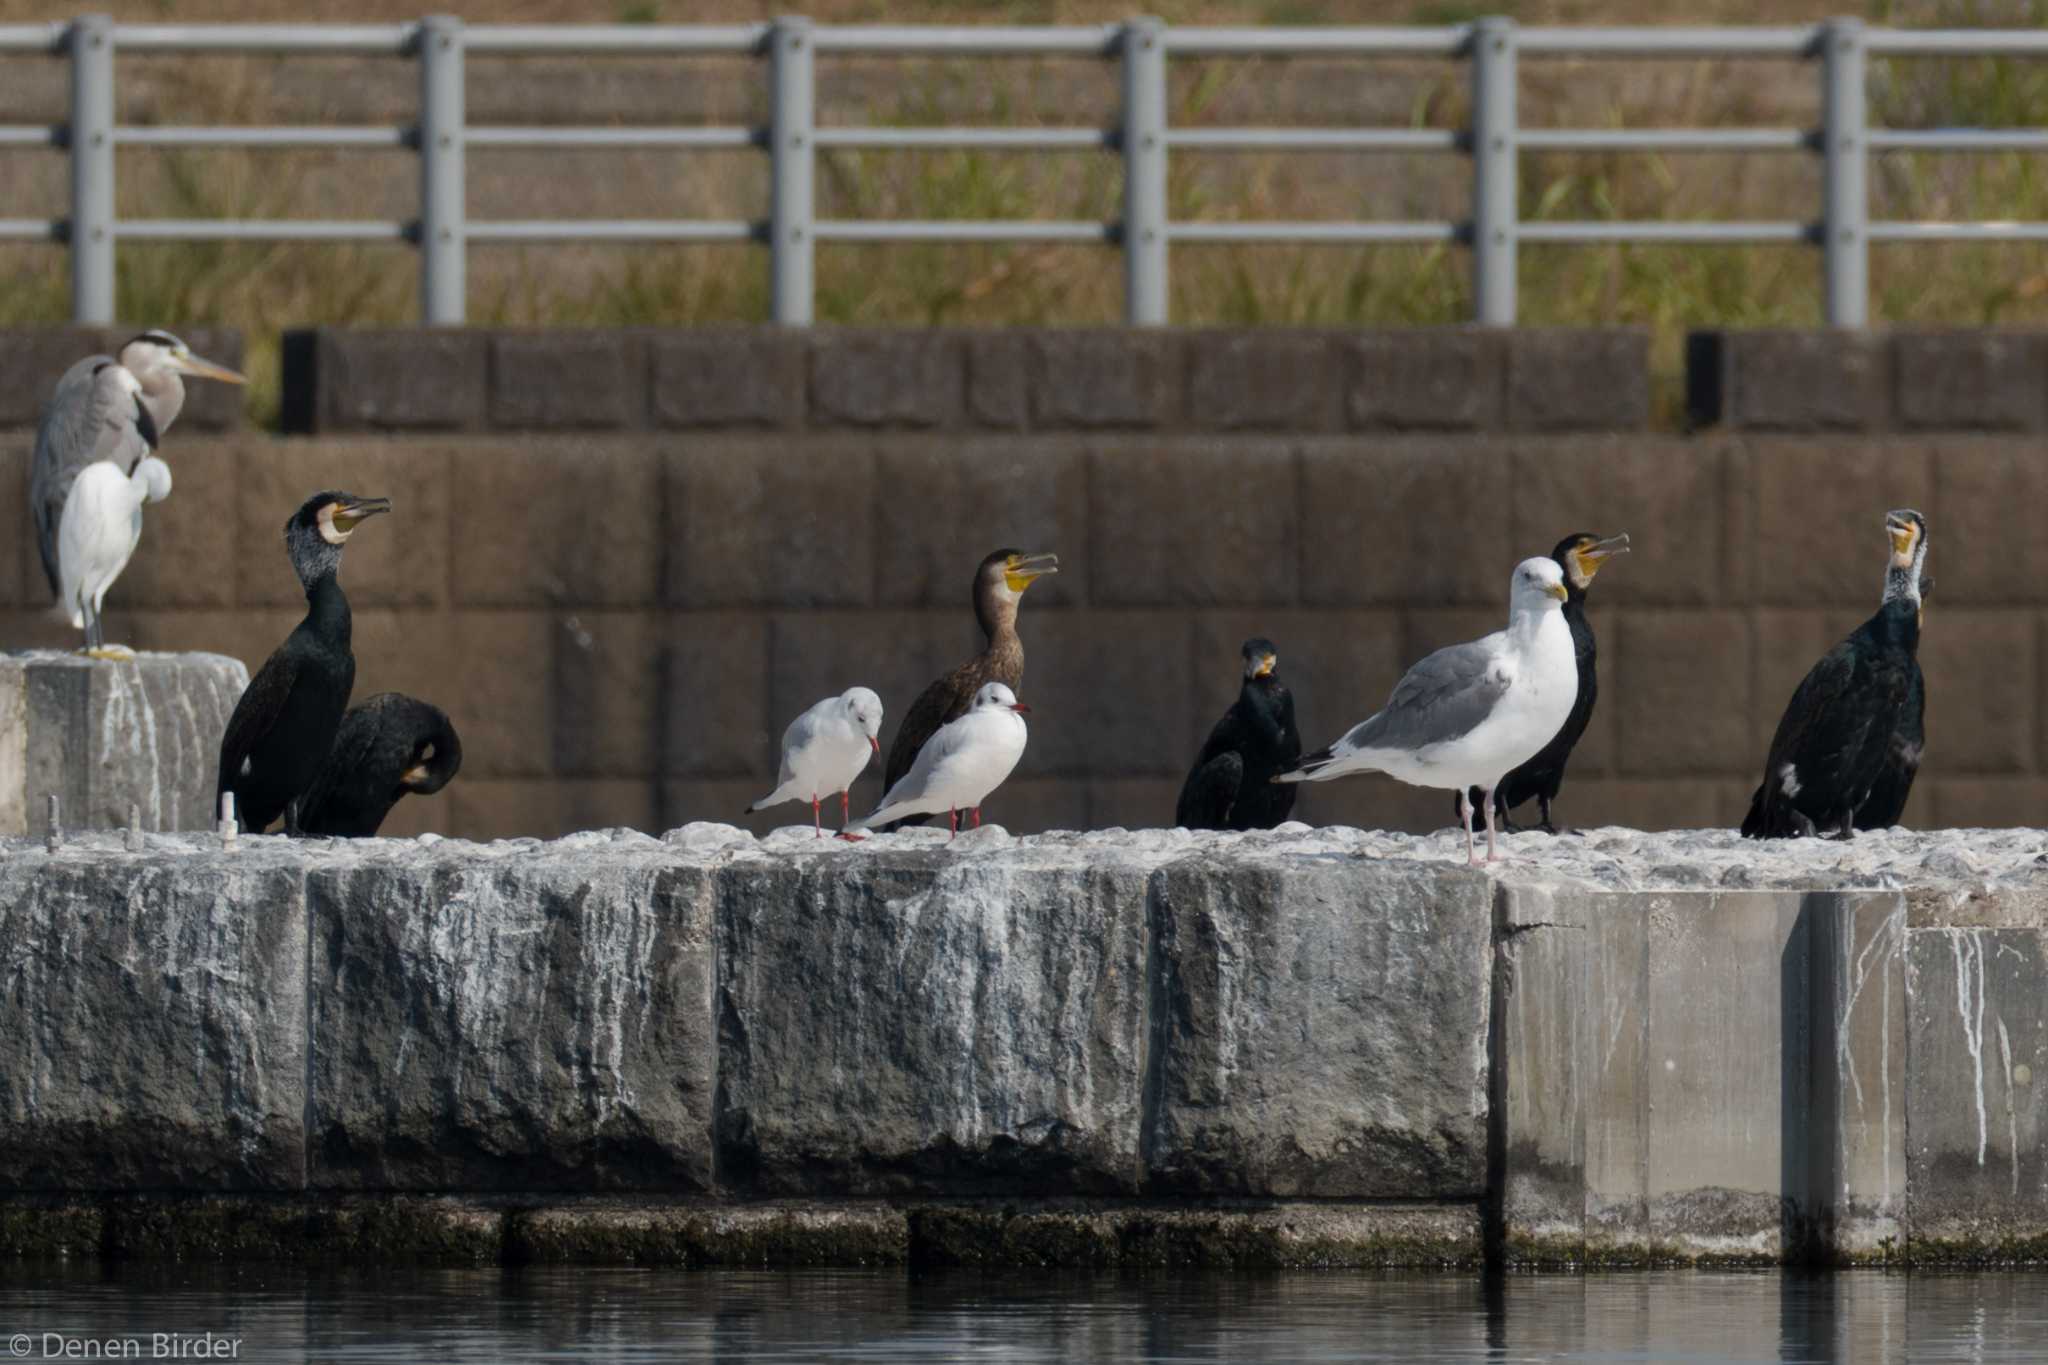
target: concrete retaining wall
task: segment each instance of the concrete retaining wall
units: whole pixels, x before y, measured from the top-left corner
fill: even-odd
[[[183,424],[165,444],[178,481],[108,605],[113,635],[155,650],[206,649],[257,663],[297,621],[300,599],[278,543],[284,517],[311,488],[340,486],[393,496],[399,510],[353,544],[344,576],[357,608],[358,687],[416,692],[448,707],[465,737],[465,772],[440,798],[401,802],[389,830],[486,837],[732,818],[767,786],[782,725],[812,701],[861,680],[882,692],[894,726],[919,687],[976,645],[964,598],[971,564],[999,542],[1059,551],[1064,571],[1033,588],[1023,617],[1034,742],[993,808],[1015,830],[1162,824],[1190,756],[1236,689],[1238,643],[1255,632],[1276,638],[1311,743],[1367,715],[1416,656],[1499,625],[1506,568],[1575,528],[1630,530],[1637,549],[1595,585],[1604,693],[1558,812],[1573,825],[1725,826],[1739,820],[1782,705],[1812,660],[1870,612],[1880,584],[1882,512],[1912,504],[1931,516],[1928,755],[1907,821],[1922,827],[2048,823],[2048,692],[2041,663],[2048,567],[2031,512],[2043,499],[2043,338],[2026,333],[1728,334],[1695,346],[1695,435],[1653,431],[1647,338],[1634,332],[785,332],[744,328],[702,333],[320,332],[296,340],[288,402],[315,435],[287,440]],[[1299,812],[1309,823],[1431,830],[1449,819],[1447,801],[1390,782],[1358,781],[1305,791]],[[10,645],[71,643],[47,618],[32,547],[0,561],[0,633]],[[21,525],[30,412],[0,413],[0,521]],[[0,334],[51,381],[84,337]]]
[[[313,1255],[368,1239],[395,1255],[587,1259],[935,1259],[1054,1262],[1405,1263],[1476,1260],[1489,1210],[1494,1252],[1515,1261],[2037,1258],[2048,1253],[2040,1074],[2048,1062],[2048,896],[2027,837],[1873,835],[1853,845],[1758,849],[1717,834],[1517,841],[1520,860],[1493,877],[1457,865],[1453,840],[1299,829],[1267,836],[902,834],[855,847],[698,824],[656,839],[626,831],[496,845],[151,837],[140,855],[101,839],[0,846],[0,1249]]]

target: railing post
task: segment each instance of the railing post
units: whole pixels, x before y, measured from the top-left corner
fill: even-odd
[[[466,314],[466,240],[465,119],[466,96],[463,23],[459,18],[436,15],[422,20],[418,38],[421,85],[419,140],[421,179],[420,245],[422,318],[430,326],[462,325]]]
[[[69,29],[70,103],[68,136],[71,178],[71,209],[68,232],[72,280],[72,317],[76,323],[106,325],[115,321],[116,293],[115,252],[114,73],[114,25],[110,16],[94,14],[79,17]]]
[[[1826,321],[1831,327],[1862,328],[1868,321],[1867,129],[1864,25],[1858,19],[1833,19],[1822,26],[1824,203],[1822,219]]]
[[[1122,244],[1126,273],[1126,322],[1141,326],[1165,325],[1169,315],[1168,264],[1166,57],[1164,23],[1153,17],[1140,17],[1125,24],[1121,40],[1124,102],[1120,137],[1125,174]]]
[[[802,326],[814,321],[814,71],[811,26],[807,19],[787,17],[776,20],[770,35],[771,89],[771,163],[772,183],[770,228],[772,317],[776,324]]]
[[[1484,326],[1512,326],[1517,315],[1518,149],[1516,26],[1510,19],[1485,17],[1472,25],[1472,154],[1474,173],[1472,237],[1475,320]]]

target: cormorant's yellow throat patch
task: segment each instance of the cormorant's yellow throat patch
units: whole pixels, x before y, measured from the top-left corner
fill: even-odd
[[[1277,657],[1269,654],[1261,657],[1254,671],[1254,677],[1265,677],[1270,675],[1277,665]]]

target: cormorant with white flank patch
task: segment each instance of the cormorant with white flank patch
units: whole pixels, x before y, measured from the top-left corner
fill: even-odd
[[[1531,558],[1518,565],[1511,578],[1510,620],[1507,628],[1479,640],[1440,649],[1411,668],[1394,689],[1384,708],[1274,781],[1320,781],[1355,772],[1383,772],[1409,784],[1458,791],[1469,862],[1478,863],[1466,788],[1478,787],[1487,825],[1488,863],[1497,859],[1493,794],[1503,775],[1535,755],[1563,726],[1576,696],[1576,670],[1570,633],[1560,611],[1567,598],[1563,570],[1550,558]]]
[[[309,499],[285,525],[288,556],[308,598],[308,614],[250,681],[231,716],[222,742],[216,796],[233,791],[238,824],[259,833],[281,816],[287,816],[328,759],[352,689],[355,668],[350,607],[337,579],[344,545],[362,520],[390,510],[389,500],[327,490]]]
[[[86,634],[88,652],[103,657],[132,657],[125,648],[106,648],[100,624],[100,602],[125,567],[140,538],[142,504],[161,500],[171,492],[170,469],[155,456],[160,442],[181,411],[185,393],[180,375],[244,384],[244,376],[194,355],[183,341],[154,329],[126,342],[117,358],[97,354],[75,363],[58,381],[39,422],[30,471],[30,504],[42,565],[60,611]]]
[[[813,808],[814,832],[821,838],[820,799],[835,792],[842,797],[842,828],[848,823],[848,790],[880,748],[877,738],[885,709],[878,695],[867,687],[855,687],[838,696],[821,700],[791,722],[784,733],[777,788],[745,808],[748,814],[785,801],[807,799]]]
[[[1056,554],[1028,554],[1012,549],[1000,549],[985,557],[977,569],[972,590],[974,609],[987,643],[983,651],[927,686],[909,708],[890,749],[884,775],[885,790],[891,789],[909,772],[923,746],[944,725],[965,715],[986,683],[998,681],[1014,692],[1021,688],[1025,653],[1015,623],[1023,592],[1038,578],[1059,571]],[[899,822],[923,824],[923,816]]]
[[[1740,830],[1746,838],[1789,838],[1822,833],[1831,838],[1852,838],[1862,810],[1878,793],[1888,825],[1903,806],[1918,765],[1924,688],[1917,659],[1922,613],[1922,572],[1928,545],[1926,521],[1916,510],[1898,510],[1886,515],[1885,528],[1891,546],[1882,601],[1877,612],[1822,658],[1799,685],[1779,722],[1769,750],[1763,778]]]
[[[1509,818],[1510,811],[1533,797],[1539,802],[1538,828],[1553,835],[1559,832],[1552,819],[1551,806],[1560,791],[1567,761],[1588,726],[1597,698],[1596,643],[1585,605],[1588,586],[1606,560],[1629,551],[1629,537],[1625,534],[1604,539],[1593,533],[1575,533],[1560,542],[1551,554],[1563,571],[1568,595],[1562,614],[1571,632],[1577,667],[1577,694],[1571,711],[1560,731],[1538,754],[1503,778],[1495,796],[1499,827],[1512,834],[1524,829]],[[1481,794],[1473,788],[1465,799],[1477,804]]]
[[[1291,694],[1276,676],[1277,649],[1270,641],[1257,636],[1242,645],[1244,667],[1240,695],[1213,728],[1181,790],[1175,816],[1177,826],[1189,829],[1245,831],[1274,828],[1289,817],[1296,799],[1294,785],[1273,783],[1273,776],[1292,767],[1302,752]]]
[[[311,836],[374,837],[396,802],[408,794],[430,795],[444,788],[461,769],[462,751],[459,737],[448,716],[438,707],[398,692],[379,693],[346,711],[326,763],[299,803],[297,823],[301,833]]]
[[[981,687],[969,712],[941,727],[920,750],[908,774],[890,786],[877,810],[847,826],[841,836],[856,841],[860,831],[913,814],[933,815],[943,810],[949,815],[949,826],[957,835],[958,811],[970,810],[975,828],[981,826],[981,803],[1013,771],[1025,748],[1028,730],[1022,716],[1029,711],[1003,683],[993,681]]]

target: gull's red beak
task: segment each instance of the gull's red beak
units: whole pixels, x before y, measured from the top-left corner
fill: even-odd
[[[870,742],[873,752],[878,756],[880,751],[878,738],[874,736],[870,736]]]
[[[1012,705],[1011,708],[1015,713],[1025,714],[1030,712],[1031,708],[1026,704],[1020,702]]]

